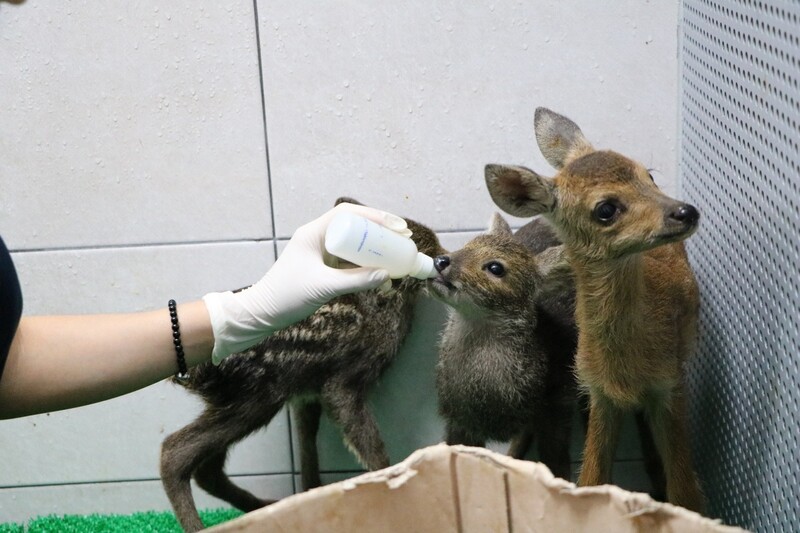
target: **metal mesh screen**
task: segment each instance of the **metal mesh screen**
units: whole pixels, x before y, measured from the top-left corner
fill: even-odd
[[[710,501],[710,514],[755,531],[800,531],[800,310],[800,187],[798,145],[800,129],[800,3],[744,0],[684,0],[682,9],[681,152],[682,195],[702,212],[701,229],[687,243],[701,289],[702,297],[698,352],[688,371],[696,465]]]

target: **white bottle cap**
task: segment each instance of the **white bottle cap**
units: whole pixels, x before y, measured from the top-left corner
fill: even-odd
[[[428,279],[436,276],[437,272],[434,266],[434,263],[432,258],[418,251],[413,267],[409,273],[409,276],[419,279]]]

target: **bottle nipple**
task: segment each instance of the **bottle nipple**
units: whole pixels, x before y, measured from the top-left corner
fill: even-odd
[[[413,267],[409,274],[411,276],[418,279],[428,279],[436,276],[437,272],[434,265],[433,259],[425,254],[418,252]]]

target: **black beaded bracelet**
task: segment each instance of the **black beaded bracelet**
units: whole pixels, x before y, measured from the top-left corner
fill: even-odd
[[[186,382],[189,378],[188,371],[185,360],[185,356],[182,345],[180,335],[180,329],[178,320],[175,300],[171,299],[168,303],[168,307],[172,326],[173,338],[173,342],[176,351],[178,366],[178,372],[176,375],[176,379],[180,382]]]

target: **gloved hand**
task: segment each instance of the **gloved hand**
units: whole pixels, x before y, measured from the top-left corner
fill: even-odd
[[[237,293],[227,292],[206,294],[203,298],[210,315],[215,342],[212,354],[212,363],[217,364],[228,355],[249,348],[276,331],[307,317],[332,298],[344,294],[378,287],[389,280],[389,273],[383,269],[361,267],[341,269],[330,267],[331,257],[324,248],[325,233],[329,222],[343,209],[365,217],[407,237],[411,234],[404,219],[382,211],[359,205],[341,203],[315,220],[302,226],[296,231],[284,250],[262,279],[252,286]]]

